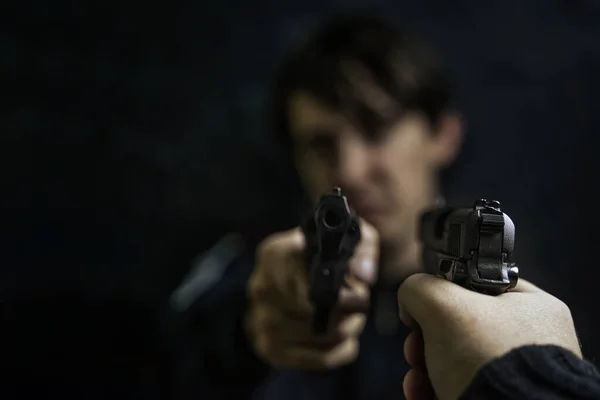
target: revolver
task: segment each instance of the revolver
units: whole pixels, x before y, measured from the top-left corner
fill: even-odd
[[[497,295],[515,287],[519,277],[519,269],[512,259],[515,241],[515,227],[510,217],[501,211],[499,201],[481,199],[476,201],[472,208],[460,208],[446,207],[427,211],[422,215],[419,235],[423,246],[423,263],[425,272],[437,275],[471,290],[486,294]]]
[[[338,299],[339,292],[344,280],[347,268],[347,262],[352,256],[361,237],[360,227],[356,216],[349,206],[347,199],[343,194],[341,188],[335,186],[330,193],[322,196],[316,207],[302,220],[301,227],[306,239],[305,256],[308,268],[309,298],[314,307],[313,332],[318,333],[324,333],[327,329],[331,311]]]

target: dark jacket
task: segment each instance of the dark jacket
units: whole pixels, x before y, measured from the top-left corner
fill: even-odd
[[[198,285],[202,292],[192,301],[186,299],[184,307],[178,305],[174,294],[169,309],[169,332],[174,369],[174,400],[233,398],[263,400],[337,400],[404,399],[402,387],[403,378],[408,369],[403,356],[403,343],[408,331],[399,323],[395,288],[373,290],[372,308],[364,331],[360,339],[360,353],[358,359],[350,365],[327,372],[316,372],[270,369],[253,355],[242,329],[242,319],[246,305],[246,284],[253,268],[254,252],[252,244],[242,251],[240,246],[225,246],[212,252],[212,262],[205,263],[204,267],[214,272],[204,274],[212,279],[212,285]],[[564,398],[600,398],[600,376],[591,364],[577,359],[570,353],[555,347],[526,347],[513,352],[483,368],[464,395],[464,399],[529,398],[555,399]],[[225,262],[219,263],[219,253]]]

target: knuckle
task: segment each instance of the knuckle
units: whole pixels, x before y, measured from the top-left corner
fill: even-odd
[[[367,285],[360,281],[356,280],[348,283],[349,279],[346,279],[347,283],[350,287],[348,288],[342,287],[338,296],[338,300],[336,307],[341,313],[346,314],[359,312],[366,313],[368,310],[371,302],[369,289]]]
[[[266,260],[268,260],[276,253],[277,247],[277,234],[268,237],[261,242],[257,248],[256,253],[257,264],[260,265]]]
[[[298,247],[303,247],[303,234],[296,228],[289,231],[274,233],[263,240],[257,247],[256,254],[257,264],[270,263],[273,258],[280,257],[289,252],[293,252]]]
[[[250,316],[251,321],[250,322],[254,332],[267,339],[277,338],[275,333],[281,328],[281,324],[285,322],[273,314],[273,310],[268,307],[263,306],[264,303],[256,303],[252,309]]]
[[[338,334],[344,338],[349,338],[358,337],[361,333],[365,325],[366,320],[366,316],[360,314],[356,314],[349,317],[342,322],[338,327]]]
[[[571,319],[572,318],[572,314],[569,306],[563,301],[561,299],[555,298],[555,305],[554,307],[557,314],[563,318],[567,319]]]
[[[359,353],[359,342],[357,338],[352,338],[354,339],[349,340],[349,342],[346,354],[347,358],[346,361],[351,361],[357,358],[357,357]]]
[[[259,299],[264,297],[269,291],[269,285],[265,283],[262,279],[256,279],[251,280],[250,284],[249,293],[250,300],[255,301]]]
[[[359,343],[357,338],[351,338],[342,343],[338,349],[332,351],[325,354],[321,357],[319,361],[320,367],[328,369],[334,368],[339,366],[353,361],[357,358],[359,351]]]
[[[361,225],[361,232],[363,240],[370,243],[378,243],[379,241],[379,234],[377,230],[371,225],[370,224],[363,221]]]
[[[248,296],[251,301],[255,301],[265,297],[271,290],[271,286],[270,281],[268,278],[268,272],[263,269],[260,264],[257,263],[254,268],[249,280],[247,288],[247,292]]]

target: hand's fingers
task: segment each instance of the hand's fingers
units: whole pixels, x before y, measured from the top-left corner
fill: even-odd
[[[255,270],[249,282],[249,297],[255,301],[271,302],[290,312],[311,313],[312,309],[308,299],[307,269],[302,259],[302,252],[304,248],[304,236],[298,227],[292,230],[273,235],[265,240],[259,247],[257,251]]]
[[[362,219],[359,221],[361,233],[361,239],[357,247],[353,256],[349,262],[349,271],[360,280],[370,285],[374,283],[377,279],[378,275],[379,247],[379,236],[375,228]]]
[[[252,332],[267,336],[278,342],[288,344],[300,344],[305,346],[326,347],[336,344],[351,337],[356,337],[363,331],[366,321],[366,315],[362,313],[349,314],[332,314],[329,323],[327,332],[320,334],[314,334],[312,324],[312,315],[300,315],[287,313],[268,303],[257,303],[252,310],[251,320],[249,324]]]
[[[296,228],[286,231],[274,234],[265,239],[259,246],[257,250],[257,257],[259,260],[264,259],[279,259],[284,258],[288,255],[295,257],[303,253],[305,246],[305,238],[300,228],[296,226]]]
[[[256,279],[251,282],[250,286],[249,296],[252,301],[263,304],[272,304],[282,311],[297,318],[312,316],[313,311],[313,307],[308,297],[308,286],[305,277],[299,274],[291,274],[285,284],[285,287],[278,286],[270,281],[268,277],[264,277],[260,280]]]
[[[269,277],[272,284],[288,293],[290,288],[295,288],[299,282],[303,282],[302,288],[306,291],[307,274],[307,267],[304,261],[303,254],[305,247],[305,238],[299,227],[291,230],[273,235],[271,245],[265,245],[265,253],[258,253],[265,256],[265,262],[256,264],[264,266],[266,275]]]
[[[284,278],[297,273],[301,273],[306,274],[306,268],[302,260],[302,256],[305,246],[305,238],[299,227],[294,229],[274,234],[263,241],[258,248],[256,252],[256,263],[259,275],[267,275],[273,277],[276,284],[279,278]]]
[[[351,313],[360,312],[367,313],[370,305],[370,291],[368,285],[351,275],[345,276],[345,283],[341,288],[339,293],[338,300],[334,309],[334,312],[339,313]]]
[[[286,231],[280,232],[272,235],[273,243],[281,244],[290,252],[298,254],[304,251],[305,245],[305,237],[300,227],[296,227]]]
[[[413,329],[418,329],[420,328],[418,324],[414,319],[408,312],[400,303],[399,306],[399,317],[402,323],[407,327]]]
[[[359,347],[358,338],[351,338],[327,350],[320,350],[308,348],[300,346],[296,347],[275,348],[271,348],[268,359],[273,364],[283,367],[291,367],[303,369],[317,370],[330,369],[352,362],[358,355]]]
[[[290,276],[287,284],[289,288],[287,291],[280,290],[269,283],[267,279],[260,281],[256,280],[252,283],[252,287],[249,295],[253,301],[261,303],[271,304],[283,312],[295,318],[308,318],[314,313],[314,307],[310,302],[308,298],[308,287],[304,276],[298,275]],[[341,288],[338,296],[338,300],[331,314],[342,314],[367,313],[370,306],[370,293],[368,288],[365,283],[355,280],[351,285],[346,285]],[[348,277],[347,281],[354,278]]]
[[[435,393],[428,377],[426,373],[419,369],[411,369],[405,376],[403,383],[403,388],[405,396],[407,400],[432,400],[436,399]]]
[[[252,309],[251,320],[252,331],[271,337],[282,338],[291,341],[298,340],[310,335],[311,319],[312,317],[310,313],[304,314],[299,314],[287,312],[272,305],[272,303],[262,302],[256,302]]]
[[[366,321],[366,315],[361,313],[356,313],[354,314],[344,316],[340,319],[333,318],[329,325],[328,331],[323,335],[318,335],[311,333],[310,338],[307,344],[320,347],[335,344],[353,337],[358,337],[364,328]]]
[[[398,291],[398,303],[402,314],[401,318],[411,321],[404,315],[409,314],[419,325],[425,329],[424,325],[436,320],[436,315],[453,313],[457,312],[463,304],[468,304],[486,299],[490,299],[489,295],[482,294],[469,290],[449,281],[429,274],[419,273],[410,276],[402,283]],[[542,290],[524,279],[520,279],[513,292],[520,293],[532,293],[539,292]]]
[[[457,293],[468,294],[468,290],[444,279],[431,275],[423,273],[418,273],[410,276],[404,280],[398,291],[398,301],[399,307],[404,313],[409,315],[422,327],[429,319],[434,318],[436,313],[442,308],[449,308],[453,306],[453,299],[457,298]]]
[[[404,345],[404,352],[405,358],[407,362],[411,367],[425,369],[424,343],[422,333],[418,331],[414,331],[409,334],[405,340]]]

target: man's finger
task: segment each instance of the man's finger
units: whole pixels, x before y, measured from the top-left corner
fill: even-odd
[[[407,327],[413,329],[419,329],[419,325],[403,306],[399,303],[399,317],[402,323]]]
[[[268,358],[272,363],[281,367],[289,367],[313,370],[324,370],[333,368],[350,363],[357,357],[359,349],[358,338],[351,338],[327,350],[321,350],[303,347],[304,346],[294,347],[288,347],[270,353]]]
[[[291,313],[273,305],[273,303],[261,302],[252,308],[252,324],[255,331],[266,334],[273,337],[280,337],[285,340],[294,341],[304,338],[311,333],[311,329],[312,313]]]
[[[433,275],[422,273],[418,273],[410,276],[404,280],[398,291],[398,304],[400,310],[414,319],[416,323],[425,329],[424,325],[427,321],[431,321],[440,310],[450,310],[461,305],[455,303],[460,299],[472,295],[476,296],[479,295],[468,290],[456,284],[439,277]]]
[[[370,285],[374,283],[377,279],[378,275],[379,247],[379,236],[375,228],[362,219],[359,221],[361,233],[361,239],[357,247],[353,256],[349,262],[349,269],[352,274],[362,281]]]
[[[411,317],[420,325],[441,309],[448,310],[460,305],[453,302],[462,301],[473,301],[478,296],[489,296],[471,291],[445,279],[433,275],[422,273],[418,273],[410,276],[402,283],[398,291],[398,301],[399,307],[403,312]],[[519,279],[517,286],[510,292],[523,293],[532,293],[541,291],[536,286],[523,279]],[[468,298],[472,300],[465,300]]]
[[[364,313],[368,312],[370,304],[370,290],[369,285],[350,274],[345,277],[344,285],[340,289],[338,296],[338,300],[334,309],[334,312],[339,313]]]
[[[282,250],[287,251],[302,251],[305,245],[305,238],[300,228],[297,227],[289,230],[272,234],[261,243],[257,250],[257,254],[267,254],[280,253]]]
[[[250,297],[254,299],[261,299],[276,302],[284,307],[297,305],[304,310],[309,309],[308,298],[307,268],[303,260],[303,254],[305,243],[304,235],[298,227],[291,230],[275,234],[264,240],[257,251],[256,258],[256,266],[250,281]]]
[[[403,390],[407,400],[435,400],[436,398],[432,385],[426,372],[420,369],[411,369],[405,376],[403,383]]]
[[[366,315],[357,313],[344,316],[333,316],[330,320],[327,332],[320,334],[315,334],[312,330],[312,325],[307,325],[309,331],[301,340],[297,340],[293,343],[304,347],[311,347],[317,349],[323,349],[332,347],[352,337],[358,337],[364,328],[366,321]]]
[[[405,358],[407,362],[411,367],[416,368],[425,368],[424,346],[424,342],[422,334],[420,331],[414,331],[409,334],[405,340],[404,345],[404,352]]]
[[[273,276],[266,275],[259,279],[252,281],[248,296],[255,302],[263,304],[272,304],[282,311],[290,315],[299,317],[313,314],[313,306],[310,302],[308,296],[308,286],[305,275],[297,273],[291,274],[284,280],[275,281]]]
[[[286,231],[277,233],[270,236],[263,241],[258,248],[256,254],[256,263],[267,271],[279,274],[283,272],[289,273],[283,265],[291,260],[296,260],[301,259],[305,246],[305,237],[299,227]]]

